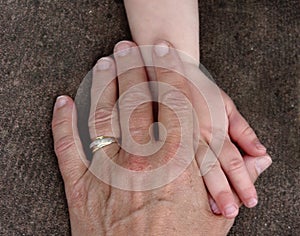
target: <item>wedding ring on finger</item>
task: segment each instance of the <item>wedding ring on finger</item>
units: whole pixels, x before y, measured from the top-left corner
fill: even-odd
[[[92,152],[93,153],[94,153],[98,150],[113,143],[117,142],[116,138],[107,136],[99,136],[89,145],[91,146],[89,146]]]

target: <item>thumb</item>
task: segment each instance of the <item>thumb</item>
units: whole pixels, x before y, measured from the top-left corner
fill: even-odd
[[[78,133],[77,126],[77,122],[76,109],[73,100],[69,97],[65,96],[61,96],[57,98],[54,108],[52,124],[52,128],[54,140],[54,147],[58,160],[59,167],[64,181],[65,185],[71,185],[76,183],[83,175],[87,169],[87,161],[85,157],[80,139]]]
[[[271,157],[267,154],[268,155],[258,157],[246,156],[244,156],[244,161],[248,171],[250,177],[253,183],[254,183],[260,174],[264,171],[272,164],[272,160]]]

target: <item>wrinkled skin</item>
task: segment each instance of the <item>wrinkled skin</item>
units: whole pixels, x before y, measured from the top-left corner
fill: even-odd
[[[159,151],[146,157],[129,153],[115,142],[103,148],[101,152],[96,152],[91,163],[85,159],[76,128],[73,128],[76,112],[75,105],[71,98],[64,96],[58,98],[55,106],[52,125],[56,152],[60,168],[64,181],[69,210],[71,226],[73,235],[215,235],[226,235],[233,223],[233,219],[227,219],[222,216],[213,214],[208,200],[209,196],[199,169],[199,160],[205,147],[200,145],[197,151],[198,157],[191,160],[177,177],[165,184],[145,191],[124,190],[113,185],[102,181],[99,177],[105,170],[111,179],[119,173],[111,172],[102,161],[105,154],[116,164],[132,171],[146,172],[165,164],[172,159],[181,144],[182,130],[189,131],[185,135],[183,155],[179,156],[181,166],[194,149],[193,143],[192,111],[190,105],[178,104],[179,100],[174,99],[174,106],[182,107],[181,114],[186,122],[179,125],[176,115],[164,105],[158,107],[158,119],[167,131],[165,143]],[[111,82],[105,80],[111,76],[116,77],[116,73],[122,66],[122,55],[116,55],[115,61],[110,58],[100,59],[94,69],[92,93],[92,112],[89,121],[90,135],[92,140],[101,135],[127,137],[123,127],[122,118],[134,100],[134,96],[124,101],[119,102],[119,115],[117,119],[113,109],[117,99],[117,88],[120,95],[124,93],[133,85],[147,81],[147,75],[143,68],[127,71]],[[150,139],[149,128],[153,122],[152,108],[150,103],[145,103],[134,110],[129,122],[129,128],[135,141],[140,144],[148,143]],[[168,83],[178,89],[182,94],[190,99],[191,94],[186,82],[182,76],[164,69],[156,69],[158,81]],[[251,182],[255,181],[259,174],[255,168],[254,158],[247,157],[244,164],[248,171]],[[105,86],[102,99],[93,101],[94,96]],[[111,120],[116,119],[121,128],[114,133]],[[172,91],[162,99],[168,99],[178,96],[178,91]],[[129,179],[129,185],[136,186],[135,179]],[[136,59],[139,55],[135,54],[132,63],[138,63]],[[148,96],[150,91],[145,91],[143,95]],[[146,179],[144,184],[148,184],[151,179]],[[231,109],[235,109],[231,103]],[[236,196],[236,201],[240,200]]]

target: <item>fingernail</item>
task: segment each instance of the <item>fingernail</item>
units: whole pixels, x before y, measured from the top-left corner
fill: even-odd
[[[98,60],[97,65],[97,69],[100,70],[105,70],[109,69],[109,68],[111,64],[110,60],[109,59],[101,58],[102,59]]]
[[[234,205],[231,205],[225,208],[225,215],[228,217],[234,217],[238,214],[237,213],[238,208]]]
[[[221,214],[221,212],[218,207],[214,201],[210,201],[210,205],[211,209],[212,210],[214,214]]]
[[[67,99],[65,96],[60,96],[58,97],[57,97],[55,105],[56,110],[58,108],[60,108],[66,105],[68,100]]]
[[[266,157],[260,157],[256,159],[255,166],[256,170],[259,176],[263,171],[265,171],[272,163],[272,159],[268,156],[264,156]]]
[[[162,57],[168,54],[169,52],[169,46],[165,43],[162,42],[154,46],[154,50],[157,56]]]
[[[263,150],[266,151],[266,147],[265,147],[258,141],[256,144],[256,148],[259,150]]]
[[[128,43],[124,42],[120,42],[116,45],[115,49],[117,53],[117,55],[123,57],[121,56],[125,56],[129,54],[131,47]]]
[[[251,198],[247,203],[247,207],[251,208],[257,205],[258,201],[256,198]]]

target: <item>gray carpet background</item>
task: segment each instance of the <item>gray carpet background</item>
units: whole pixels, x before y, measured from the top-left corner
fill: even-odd
[[[75,95],[81,81],[99,57],[110,54],[117,41],[130,38],[130,33],[122,1],[102,0],[62,1],[54,0],[0,0],[0,191],[0,235],[70,235],[70,229],[67,208],[62,181],[53,149],[51,126],[52,108],[56,97],[61,94]],[[217,82],[233,99],[241,112],[255,129],[272,156],[274,165],[256,182],[260,200],[256,209],[242,209],[229,235],[300,235],[300,161],[299,157],[300,123],[299,41],[300,5],[298,0],[232,0],[204,0],[200,2],[201,16],[201,61],[211,73]]]

